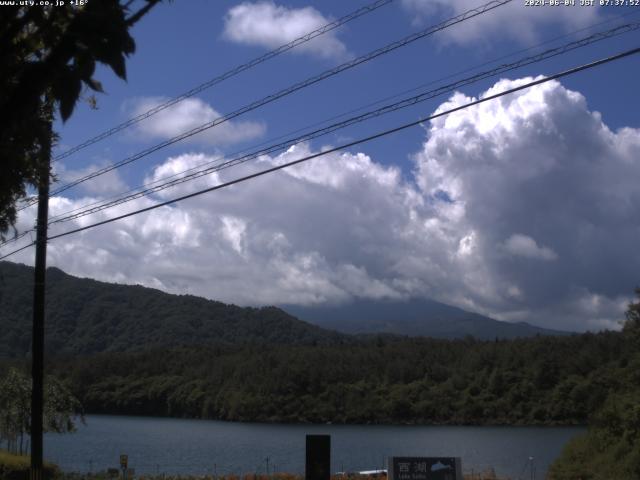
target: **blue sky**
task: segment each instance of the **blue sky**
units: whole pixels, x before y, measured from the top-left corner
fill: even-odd
[[[265,178],[83,234],[50,242],[49,262],[74,274],[123,283],[139,283],[176,293],[190,293],[239,304],[338,303],[357,299],[428,297],[509,321],[525,320],[543,326],[578,330],[616,328],[638,279],[637,226],[640,193],[630,178],[640,172],[639,58],[635,56],[537,88],[521,95],[356,147],[289,172]],[[431,82],[434,87],[470,75],[457,73],[484,63],[511,61],[619,24],[640,21],[639,7],[528,7],[518,0],[345,72],[152,155],[52,199],[53,216],[211,160],[215,155],[226,155]],[[96,72],[107,94],[97,96],[97,111],[82,102],[66,125],[58,124],[61,152],[167,99],[180,94],[295,37],[367,4],[363,1],[296,1],[250,2],[190,0],[160,5],[133,29],[138,51],[127,61],[128,79],[125,83],[103,68]],[[397,0],[313,41],[247,71],[56,164],[61,183],[121,159],[194,126],[481,4],[471,0]],[[53,229],[54,233],[119,214],[377,132],[433,113],[446,102],[455,107],[485,92],[511,88],[520,78],[546,75],[640,45],[636,31],[474,85],[311,142],[279,156],[273,156]],[[32,208],[21,216],[19,226],[26,229],[34,217]],[[32,263],[29,250],[15,260]]]
[[[467,69],[607,20],[613,22],[580,32],[530,52],[522,53],[501,61],[514,60],[624,22],[638,21],[640,12],[634,7],[557,7],[567,18],[556,22],[554,10],[544,17],[520,1],[501,7],[506,19],[517,15],[531,30],[526,34],[504,31],[504,25],[490,21],[500,10],[486,13],[487,19],[477,18],[417,42],[246,115],[241,118],[265,123],[265,134],[256,140],[263,141]],[[111,126],[129,118],[128,102],[141,97],[173,97],[269,50],[266,44],[242,44],[225,35],[225,14],[240,2],[194,0],[160,5],[133,31],[138,50],[128,61],[128,82],[122,82],[105,69],[96,75],[103,81],[107,95],[99,97],[99,112],[80,105],[71,121],[59,128],[62,147],[76,144]],[[409,2],[396,1],[329,34],[345,51],[324,54],[296,49],[207,90],[197,97],[224,114],[276,91],[436,23],[482,3],[473,1],[464,2],[455,10],[427,1]],[[562,81],[570,88],[576,88],[588,98],[590,107],[602,113],[610,127],[638,126],[639,118],[628,106],[628,100],[638,93],[633,79],[639,68],[637,61],[628,60]],[[629,47],[635,36],[627,34],[571,54],[514,72],[514,77],[552,73]],[[418,128],[367,147],[367,151],[382,152],[381,161],[404,164],[422,137]],[[443,100],[434,99],[399,115],[330,137],[331,144],[427,115]],[[85,151],[75,162],[85,163],[87,154],[96,160],[119,158],[137,151],[141,145],[128,135],[120,135]],[[327,19],[336,19],[370,2],[327,1],[316,3],[294,1],[275,5],[293,11],[310,7]],[[488,29],[468,38],[456,33],[488,20]],[[491,85],[493,81],[484,81],[463,90],[473,97]],[[259,142],[249,141],[223,146],[227,153]],[[181,145],[155,155],[155,161],[162,160],[167,152],[185,151]],[[140,172],[136,165],[123,174],[139,179]],[[427,8],[410,5],[436,4]],[[153,158],[139,163],[154,164]],[[626,14],[631,16],[619,20],[615,18]]]

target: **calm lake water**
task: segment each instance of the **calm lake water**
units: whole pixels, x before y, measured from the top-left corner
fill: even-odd
[[[492,465],[498,474],[529,479],[532,463],[538,479],[542,479],[550,463],[557,457],[568,440],[585,429],[578,427],[479,427],[429,426],[301,425],[248,424],[211,421],[118,416],[91,415],[86,418],[86,426],[79,425],[77,433],[63,435],[47,434],[45,438],[45,458],[58,464],[65,470],[82,472],[102,470],[118,466],[119,454],[128,454],[129,466],[139,473],[210,474],[266,472],[268,462],[269,471],[304,473],[305,434],[331,434],[332,471],[350,471],[381,468],[387,456],[461,456],[464,472],[483,470]]]

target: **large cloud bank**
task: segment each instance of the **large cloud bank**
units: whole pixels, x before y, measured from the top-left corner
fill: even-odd
[[[190,293],[242,304],[342,302],[354,298],[385,298],[428,297],[512,321],[524,320],[551,327],[584,330],[616,327],[638,281],[640,268],[638,216],[640,204],[640,131],[632,129],[609,130],[598,113],[589,111],[585,98],[554,81],[433,120],[426,128],[426,139],[414,157],[413,177],[409,178],[398,169],[382,165],[363,153],[334,154],[170,207],[50,242],[50,263],[76,274],[112,281],[143,284],[174,292]],[[308,154],[309,146],[300,145],[277,157],[262,157],[258,162],[164,191],[159,198],[168,198]],[[209,161],[207,155],[192,153],[170,158],[148,174],[151,181]],[[89,200],[52,199],[52,215]],[[490,95],[532,79],[502,80],[482,95]],[[453,95],[439,110],[471,101],[461,93]],[[23,227],[32,225],[32,212],[19,219]],[[31,263],[31,251],[14,259]],[[116,208],[109,215],[133,209],[130,205]],[[105,214],[76,222],[86,225]],[[143,199],[136,206],[149,205],[153,200]]]

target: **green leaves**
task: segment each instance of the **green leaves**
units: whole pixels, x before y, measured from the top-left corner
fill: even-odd
[[[52,90],[54,97],[59,102],[60,115],[63,120],[67,120],[71,115],[82,88],[82,80],[79,71],[73,68],[65,67],[56,80]]]
[[[98,92],[103,93],[104,93],[104,91],[101,82],[98,81],[92,78],[89,78],[86,82],[91,89]]]
[[[636,388],[632,387],[625,392],[613,392],[596,415],[587,432],[569,442],[558,459],[551,466],[548,477],[552,480],[572,480],[580,478],[607,479],[635,479],[640,477],[640,391]]]
[[[633,333],[637,336],[640,336],[640,286],[634,290],[638,298],[638,302],[629,304],[626,313],[626,322],[624,323],[623,330],[628,333]]]
[[[15,368],[9,368],[5,375],[0,377],[0,439],[5,439],[17,447],[17,439],[30,433],[31,379],[21,371]],[[58,379],[49,376],[45,378],[44,399],[44,425],[45,431],[62,433],[74,431],[75,427],[74,420],[80,412],[80,403]]]
[[[4,240],[5,234],[16,221],[16,203],[26,195],[25,185],[37,186],[39,180],[36,166],[42,145],[50,140],[43,137],[38,124],[51,120],[42,115],[45,97],[51,96],[62,121],[69,119],[84,88],[103,93],[102,84],[93,76],[97,62],[107,65],[119,78],[126,79],[126,57],[135,52],[135,43],[129,32],[132,25],[146,14],[160,0],[149,0],[135,12],[129,12],[128,7],[131,2],[122,3],[118,0],[88,1],[83,8],[39,8],[19,9],[3,8],[0,26],[0,111],[0,198],[0,240]]]

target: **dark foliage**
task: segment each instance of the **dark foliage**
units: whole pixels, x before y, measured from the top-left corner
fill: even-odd
[[[122,351],[153,347],[174,347],[182,345],[200,345],[244,343],[271,344],[325,344],[351,341],[348,336],[325,330],[302,322],[274,307],[254,308],[243,308],[188,295],[172,295],[144,287],[112,284],[74,277],[51,267],[47,272],[46,312],[46,352],[50,354],[87,354],[108,351]],[[32,317],[32,295],[33,269],[19,264],[0,261],[0,357],[24,357],[30,349]]]
[[[56,358],[49,363],[53,373],[66,379],[89,412],[205,418],[243,421],[462,424],[584,424],[605,400],[610,391],[619,391],[625,384],[634,352],[632,342],[620,333],[609,332],[568,337],[541,337],[521,340],[488,342],[423,339],[373,339],[366,343],[338,346],[238,346],[164,349],[127,353],[107,353],[81,358]]]
[[[96,64],[101,63],[109,67],[120,78],[126,78],[125,58],[135,51],[135,43],[128,30],[160,0],[149,0],[136,12],[129,11],[128,5],[132,3],[115,0],[88,1],[81,8],[27,8],[19,6],[4,6],[0,11],[0,98],[0,220],[0,240],[15,222],[17,201],[26,195],[25,185],[37,186],[41,175],[37,164],[41,162],[42,152],[51,141],[51,105],[58,111],[63,121],[69,118],[84,87],[98,92],[102,91],[102,85],[93,77]]]
[[[551,466],[548,477],[552,480],[610,480],[635,480],[640,478],[640,288],[636,288],[635,292],[638,297],[638,302],[629,304],[622,334],[630,351],[629,355],[621,354],[617,363],[619,368],[612,372],[616,377],[616,384],[610,387],[606,400],[591,419],[588,431],[568,443],[559,459]]]

